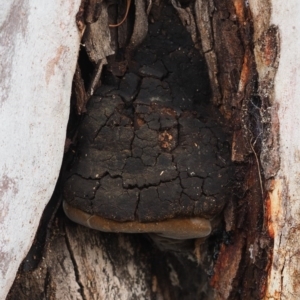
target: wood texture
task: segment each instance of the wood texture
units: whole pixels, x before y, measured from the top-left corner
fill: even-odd
[[[25,299],[29,296],[34,299],[92,299],[240,299],[290,299],[290,295],[299,295],[297,280],[298,266],[297,234],[298,230],[297,220],[298,208],[298,136],[294,124],[298,124],[297,54],[293,50],[298,40],[298,22],[296,17],[300,9],[294,2],[285,7],[275,1],[240,1],[204,1],[200,0],[180,2],[173,0],[173,4],[197,47],[205,56],[209,71],[213,103],[219,108],[234,132],[232,144],[232,159],[238,166],[236,180],[240,188],[225,209],[224,220],[229,236],[216,241],[220,248],[206,252],[209,244],[189,245],[188,256],[193,262],[173,254],[159,251],[142,237],[98,233],[60,220],[40,268],[29,275],[21,272],[11,292],[10,299]],[[158,17],[163,5],[160,1],[154,1],[149,19]],[[139,43],[147,29],[134,27],[132,41]],[[128,65],[117,62],[116,75],[122,77]],[[197,267],[196,258],[210,266],[204,273],[203,268]],[[207,288],[207,273],[214,276],[210,282],[214,289]],[[129,11],[128,20],[120,26],[126,26],[135,19]],[[144,26],[146,18],[146,12],[138,20],[140,26]],[[146,10],[145,1],[141,1],[137,9]],[[204,261],[213,256],[218,256],[217,260]],[[128,58],[131,54],[131,47],[126,54]],[[198,30],[194,30],[193,24],[197,25]],[[191,22],[187,22],[188,18],[194,18]],[[274,9],[271,16],[271,4]]]
[[[201,295],[207,295],[206,276],[198,265],[191,251],[188,257],[162,252],[155,248],[145,236],[139,235],[133,235],[102,233],[73,223],[64,217],[60,217],[52,228],[51,238],[44,256],[38,268],[31,272],[23,273],[18,276],[7,300],[20,299],[30,299],[34,300],[49,299],[55,300],[64,299],[93,300],[106,299],[188,299],[192,300]]]

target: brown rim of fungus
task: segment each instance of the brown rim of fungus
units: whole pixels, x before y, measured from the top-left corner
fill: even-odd
[[[167,238],[178,239],[191,239],[205,237],[211,233],[211,223],[208,219],[197,217],[193,218],[171,219],[155,222],[142,223],[137,221],[119,222],[103,218],[99,216],[86,213],[79,209],[72,206],[64,201],[63,203],[63,207],[66,214],[71,220],[84,226],[101,231],[105,232],[128,233],[155,233]]]

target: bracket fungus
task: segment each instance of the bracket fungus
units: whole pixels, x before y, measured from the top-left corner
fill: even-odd
[[[87,113],[78,131],[78,149],[67,180],[64,187],[64,208],[67,215],[74,221],[89,227],[104,231],[137,233],[150,232],[177,239],[187,239],[208,236],[212,230],[211,221],[219,215],[231,194],[232,188],[230,184],[233,168],[230,157],[230,136],[224,129],[221,116],[209,103],[209,81],[205,62],[184,28],[179,22],[170,22],[168,16],[163,16],[149,27],[149,32],[143,43],[127,63],[127,71],[123,74],[113,72],[117,57],[108,58],[109,65],[102,72],[102,85],[91,98],[87,107]]]

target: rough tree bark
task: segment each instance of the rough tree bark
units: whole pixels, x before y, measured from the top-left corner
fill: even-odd
[[[59,213],[51,230],[51,236],[43,258],[36,269],[29,273],[25,271],[26,261],[23,265],[12,289],[8,299],[124,299],[293,299],[300,297],[297,280],[298,268],[298,204],[297,177],[299,166],[297,128],[299,122],[297,98],[297,46],[299,38],[299,22],[300,4],[293,0],[283,4],[278,0],[252,1],[211,1],[198,0],[194,1],[171,1],[194,44],[204,56],[208,67],[212,94],[212,101],[219,109],[226,119],[233,132],[232,147],[232,160],[238,165],[248,166],[240,169],[240,194],[229,201],[224,212],[225,231],[230,232],[229,243],[223,239],[212,242],[221,244],[217,260],[213,259],[212,250],[207,250],[209,243],[188,244],[186,252],[190,260],[184,256],[158,250],[144,237],[101,233],[75,225],[66,219]],[[125,34],[123,40],[113,36],[111,43],[113,51],[116,43],[128,45],[128,56],[134,46],[146,33],[131,28],[132,36]],[[144,13],[135,17],[138,25],[144,24],[147,7],[152,1],[136,1],[136,10],[141,9]],[[82,84],[77,91],[77,111],[82,113],[87,98]],[[95,78],[100,72],[111,49],[107,48],[101,55],[93,60],[96,66]],[[95,84],[87,92],[88,96],[94,92]],[[122,72],[122,65],[118,64],[114,67]],[[161,1],[153,1],[153,12],[155,7]],[[206,270],[196,264],[201,261]],[[127,33],[123,26],[118,30]],[[213,276],[206,273],[213,269]],[[207,287],[208,282],[214,289]]]

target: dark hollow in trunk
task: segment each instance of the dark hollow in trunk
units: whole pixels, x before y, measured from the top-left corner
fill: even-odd
[[[204,1],[154,1],[149,18],[148,33],[141,45],[134,49],[131,36],[135,37],[134,16],[138,6],[131,3],[127,20],[119,27],[111,29],[111,46],[117,53],[106,58],[108,63],[102,68],[101,63],[82,50],[75,76],[74,101],[69,123],[68,138],[73,141],[65,158],[56,192],[44,214],[34,245],[21,267],[8,299],[230,299],[259,299],[263,288],[269,240],[264,234],[260,167],[255,158],[260,152],[260,141],[253,143],[260,120],[255,109],[263,105],[256,93],[256,74],[252,51],[251,21],[245,5],[242,14],[231,1]],[[56,203],[61,201],[62,196],[69,204],[85,212],[121,222],[128,221],[152,222],[168,219],[200,216],[211,220],[213,231],[207,239],[185,240],[178,241],[152,234],[142,235],[103,233],[77,225],[68,220]],[[101,65],[101,86],[95,90],[85,109],[92,73],[96,74]],[[121,6],[109,5],[109,24],[117,23],[117,7],[121,15],[125,8],[126,0]],[[93,7],[94,14],[100,15],[93,1],[85,1],[82,6],[87,11]],[[95,15],[84,20],[98,21]],[[53,207],[54,222],[49,208]],[[86,111],[82,117],[75,114]],[[94,64],[87,62],[89,55]],[[103,9],[108,8],[103,1]]]
[[[149,25],[149,32],[145,40],[130,59],[126,60],[119,51],[116,55],[109,57],[109,62],[102,75],[102,85],[90,100],[87,107],[87,115],[84,119],[78,132],[78,144],[76,160],[70,170],[70,176],[64,188],[64,198],[69,204],[86,212],[117,221],[130,221],[137,220],[141,222],[158,221],[171,218],[198,217],[212,218],[219,214],[232,194],[233,168],[230,159],[231,136],[224,130],[224,119],[210,103],[210,85],[205,61],[193,44],[191,38],[177,16],[171,5],[163,8],[161,17]],[[127,69],[122,75],[118,66],[127,64]]]

